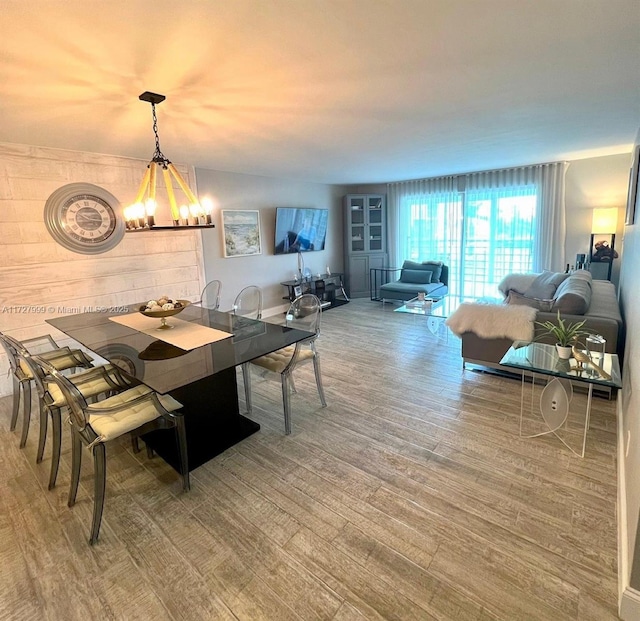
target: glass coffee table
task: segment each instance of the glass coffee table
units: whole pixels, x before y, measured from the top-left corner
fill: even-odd
[[[621,389],[621,376],[618,355],[603,353],[592,355],[591,362],[583,364],[574,359],[564,360],[559,358],[554,345],[515,342],[500,361],[500,365],[520,370],[522,375],[520,425],[519,432],[521,437],[537,437],[553,433],[568,449],[584,458],[592,404],[593,388]],[[574,386],[588,389],[584,391],[574,390]],[[530,391],[526,390],[530,382]]]
[[[406,302],[401,306],[394,309],[394,312],[425,316],[427,320],[427,326],[432,334],[436,334],[442,324],[458,306],[460,302],[459,297],[446,295],[440,296],[425,297],[424,301],[416,297]]]

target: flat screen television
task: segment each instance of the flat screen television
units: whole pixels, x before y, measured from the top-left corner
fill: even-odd
[[[325,246],[329,210],[314,208],[276,208],[275,235],[275,248],[274,255],[283,254],[324,250]]]

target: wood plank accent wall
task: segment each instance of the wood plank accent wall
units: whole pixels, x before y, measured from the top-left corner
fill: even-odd
[[[124,207],[135,195],[147,162],[128,158],[5,143],[0,143],[0,330],[20,339],[50,333],[58,342],[67,343],[66,337],[44,322],[48,318],[81,312],[86,308],[130,305],[164,294],[194,301],[198,299],[204,283],[201,231],[189,231],[125,234],[123,241],[113,250],[97,255],[84,255],[71,252],[56,243],[46,229],[43,216],[45,202],[52,192],[61,186],[75,182],[88,182],[104,188],[113,194]],[[11,393],[11,380],[7,375],[8,363],[3,353],[0,357],[0,396]],[[192,185],[194,173],[186,166],[176,166]]]

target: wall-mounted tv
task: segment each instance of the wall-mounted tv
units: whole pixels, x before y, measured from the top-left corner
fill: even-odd
[[[283,254],[324,250],[325,246],[329,209],[305,208],[276,208],[275,245],[274,255]]]

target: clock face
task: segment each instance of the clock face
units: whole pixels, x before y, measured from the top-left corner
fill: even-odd
[[[70,236],[82,243],[98,244],[109,238],[114,232],[117,220],[114,211],[110,205],[100,197],[89,194],[73,196],[64,203],[61,210],[62,224]]]
[[[73,183],[59,188],[49,198],[45,206],[44,217],[48,231],[57,242],[72,251],[84,254],[97,254],[111,249],[119,243],[124,235],[125,225],[120,213],[120,207],[116,198],[100,187],[85,183]]]

